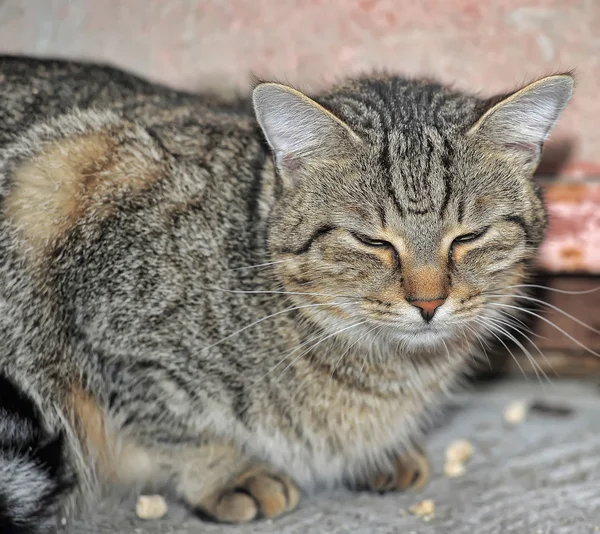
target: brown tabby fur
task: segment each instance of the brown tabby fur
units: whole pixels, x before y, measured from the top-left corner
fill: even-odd
[[[17,530],[45,533],[78,496],[90,496],[101,483],[171,487],[194,510],[219,520],[237,522],[276,516],[295,507],[300,492],[345,481],[377,490],[399,489],[423,482],[427,468],[415,443],[423,413],[447,393],[473,353],[477,335],[489,335],[480,320],[499,318],[509,297],[494,298],[493,292],[513,294],[542,238],[546,222],[543,204],[532,178],[544,140],[571,95],[570,75],[548,77],[510,95],[485,100],[427,81],[382,74],[353,79],[313,98],[274,82],[257,84],[251,102],[229,103],[170,90],[107,67],[19,58],[0,59],[0,308],[1,372],[6,393],[0,404],[0,522]],[[434,299],[443,303],[427,321],[418,309]]]

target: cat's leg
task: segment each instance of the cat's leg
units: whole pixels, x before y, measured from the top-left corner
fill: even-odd
[[[274,518],[292,510],[297,506],[300,496],[299,490],[289,477],[268,467],[246,459],[233,447],[226,445],[207,445],[195,451],[189,451],[184,455],[181,472],[178,478],[177,490],[186,503],[200,515],[220,522],[241,523],[261,518]]]
[[[355,489],[364,490],[368,490],[382,493],[394,491],[401,491],[411,489],[421,489],[427,482],[429,478],[430,468],[428,459],[424,451],[419,447],[415,446],[392,459],[389,468],[373,473],[364,480],[352,485]]]
[[[204,443],[194,446],[179,444],[174,440],[172,444],[153,441],[158,427],[153,419],[138,419],[134,427],[126,429],[116,427],[113,420],[91,395],[80,390],[73,390],[71,399],[76,427],[99,480],[110,485],[161,489],[166,487],[174,488],[177,495],[199,516],[222,522],[240,523],[262,518],[274,518],[295,508],[299,500],[299,490],[288,477],[246,456],[236,447],[205,435],[197,438]],[[185,442],[193,437],[188,435]]]
[[[59,431],[54,433],[48,430],[38,409],[32,400],[8,377],[0,375],[0,532],[39,534],[50,532],[56,525],[56,516],[75,486],[75,477],[67,461],[65,435]]]

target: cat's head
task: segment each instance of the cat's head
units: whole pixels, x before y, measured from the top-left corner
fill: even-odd
[[[269,248],[279,279],[304,314],[330,330],[380,329],[413,346],[429,345],[460,334],[509,297],[492,296],[513,294],[543,237],[547,215],[532,176],[540,160],[543,143],[572,94],[573,80],[569,74],[546,77],[508,95],[486,100],[450,90],[436,84],[388,76],[360,78],[347,83],[314,100],[291,88],[277,83],[261,83],[254,89],[253,100],[257,118],[273,151],[279,177],[278,198],[270,220]]]

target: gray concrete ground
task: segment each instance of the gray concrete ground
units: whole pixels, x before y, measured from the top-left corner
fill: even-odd
[[[135,498],[125,502],[105,501],[91,519],[76,524],[72,533],[185,534],[248,534],[252,533],[311,534],[365,533],[373,534],[589,534],[600,531],[600,388],[592,383],[558,381],[544,387],[534,380],[508,381],[484,384],[455,398],[449,414],[430,435],[427,446],[434,470],[432,482],[419,494],[398,494],[383,496],[342,492],[305,499],[297,511],[274,522],[260,522],[244,526],[223,526],[201,522],[175,503],[170,503],[168,514],[162,520],[144,521],[135,518]],[[532,412],[522,425],[510,429],[503,423],[502,412],[507,403],[517,399],[541,401],[572,408],[571,415]],[[475,452],[463,478],[450,479],[443,475],[444,451],[448,444],[455,438],[466,438],[474,444]],[[425,498],[434,500],[436,507],[435,518],[428,522],[407,513],[409,506]]]

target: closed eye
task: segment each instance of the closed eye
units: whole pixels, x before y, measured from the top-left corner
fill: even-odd
[[[472,243],[483,236],[487,232],[488,228],[487,227],[479,231],[466,234],[459,236],[453,240],[449,248],[448,253],[448,258],[450,262],[454,261],[455,250],[457,246]]]
[[[459,236],[452,241],[452,246],[459,244],[463,244],[468,243],[475,241],[481,237],[487,232],[488,228],[485,228],[477,232],[473,232]]]
[[[373,239],[367,236],[354,232],[350,232],[353,237],[362,244],[371,247],[376,247],[393,248],[393,246],[390,242],[383,240]]]

